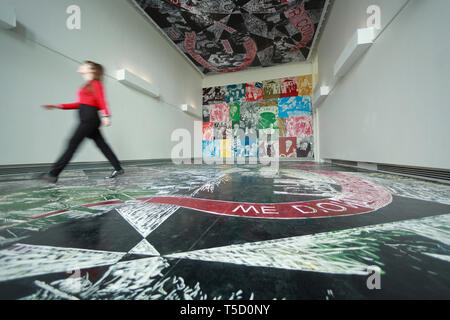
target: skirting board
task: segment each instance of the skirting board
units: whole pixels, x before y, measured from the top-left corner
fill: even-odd
[[[52,165],[51,163],[44,163],[40,164],[29,164],[7,165],[0,165],[0,175],[9,174],[15,174],[33,172],[45,172],[51,169]],[[70,163],[66,168],[66,170],[80,170],[94,168],[113,169],[108,161],[99,161],[97,162],[78,162]],[[165,158],[163,159],[131,160],[127,160],[121,161],[122,165],[127,166],[152,165],[161,164],[173,164],[172,159]],[[280,158],[279,162],[315,162],[320,163],[324,161],[317,161],[313,159],[284,159]],[[186,160],[190,160],[190,163],[196,165],[207,165],[202,158],[192,158],[190,159],[183,159],[186,165]],[[237,165],[236,161],[230,165]],[[227,165],[225,158],[224,165]],[[246,163],[249,163],[248,158]]]
[[[442,179],[440,179],[418,175],[409,174],[397,172],[382,170],[378,167],[389,166],[388,164],[369,163],[365,162],[356,162],[357,166],[343,163],[337,163],[333,162],[334,159],[324,159],[323,162],[334,165],[339,166],[364,170],[373,172],[386,173],[384,174],[397,175],[417,179],[446,184],[450,186],[450,181]],[[394,166],[399,167],[398,164]],[[422,169],[428,169],[427,167]],[[348,162],[353,162],[352,160]],[[430,168],[429,170],[434,170]],[[439,169],[434,169],[437,170]]]

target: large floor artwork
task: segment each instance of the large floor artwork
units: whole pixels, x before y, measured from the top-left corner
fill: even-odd
[[[314,145],[312,119],[312,74],[303,76],[283,78],[251,83],[204,88],[203,93],[203,158],[228,158],[239,159],[264,157],[271,158],[277,157],[281,158],[314,159]],[[221,147],[231,145],[231,151]]]
[[[178,0],[134,0],[135,5],[146,14],[148,18],[160,28],[165,35],[203,74],[214,73],[234,72],[250,68],[267,67],[292,62],[305,61],[309,56],[318,34],[328,2],[328,0]],[[293,90],[287,82],[287,90]],[[236,88],[236,94],[239,95],[239,88]]]
[[[43,183],[35,178],[36,173],[28,172],[0,175],[0,299],[48,300],[113,299],[160,300],[207,300],[385,299],[450,299],[450,186],[394,175],[302,161],[281,162],[278,169],[260,165],[174,165],[170,163],[125,165],[125,175],[114,181],[104,179],[110,168],[100,167],[64,171],[57,185]],[[377,270],[380,278],[376,288],[367,286],[373,270]],[[287,137],[282,148],[287,155],[293,152]]]

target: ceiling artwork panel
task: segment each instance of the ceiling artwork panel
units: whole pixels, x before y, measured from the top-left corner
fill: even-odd
[[[267,67],[293,62],[299,62],[307,60],[321,25],[329,0],[176,0],[132,0],[195,65],[203,74],[235,72],[250,68]]]

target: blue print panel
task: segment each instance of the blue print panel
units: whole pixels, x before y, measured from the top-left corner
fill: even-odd
[[[220,152],[220,140],[204,140],[202,145],[203,149],[203,157],[206,158],[220,158],[221,153]]]
[[[280,98],[278,101],[278,106],[279,110],[278,115],[279,118],[300,117],[305,116],[311,116],[311,96],[296,96],[294,97]]]
[[[245,101],[246,99],[246,89],[245,84],[239,84],[235,85],[231,85],[227,86],[226,101],[228,103],[238,102]]]

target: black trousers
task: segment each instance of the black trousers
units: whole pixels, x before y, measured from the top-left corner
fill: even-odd
[[[99,129],[101,122],[98,113],[98,108],[91,106],[82,104],[79,109],[80,123],[69,142],[67,149],[54,165],[50,173],[51,176],[58,177],[70,161],[82,141],[86,138],[91,138],[116,170],[121,170],[121,164],[114,153],[105,141]]]

